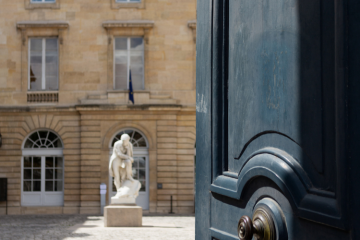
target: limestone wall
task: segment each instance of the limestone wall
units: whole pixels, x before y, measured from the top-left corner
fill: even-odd
[[[59,100],[58,105],[67,105],[76,104],[92,95],[103,95],[107,98],[107,91],[111,89],[112,83],[109,79],[112,70],[108,67],[109,59],[109,41],[106,29],[101,25],[105,20],[150,20],[154,22],[154,27],[147,32],[145,48],[145,88],[155,100],[157,95],[164,95],[183,105],[195,105],[195,45],[193,32],[188,26],[188,21],[196,19],[196,0],[173,1],[169,0],[144,0],[142,8],[129,8],[118,6],[113,6],[113,0],[57,0],[59,6],[45,8],[29,7],[30,0],[13,0],[11,1],[1,1],[0,38],[0,105],[28,105],[26,96],[28,71],[27,66],[27,44],[29,36],[52,36],[61,34],[60,61]],[[66,21],[70,26],[60,33],[44,29],[28,29],[25,38],[22,31],[16,28],[16,23],[22,21]],[[152,99],[148,97],[148,103]]]
[[[0,177],[8,178],[9,184],[9,203],[8,214],[26,214],[43,213],[50,214],[65,213],[96,214],[100,213],[100,200],[99,187],[100,183],[108,183],[109,145],[113,137],[120,129],[129,128],[135,128],[145,134],[149,144],[149,212],[166,213],[170,211],[170,196],[173,196],[173,211],[177,213],[192,213],[194,209],[194,156],[195,134],[195,113],[193,109],[179,108],[167,108],[153,107],[145,109],[132,109],[117,107],[111,109],[104,107],[89,107],[65,108],[52,108],[46,107],[34,109],[18,108],[17,110],[0,110],[0,128],[4,144],[0,148]],[[21,207],[21,169],[22,145],[27,136],[32,132],[39,129],[49,129],[57,133],[62,139],[64,143],[64,207]],[[0,202],[0,214],[5,214],[5,202]],[[157,189],[157,183],[162,183],[163,189]]]

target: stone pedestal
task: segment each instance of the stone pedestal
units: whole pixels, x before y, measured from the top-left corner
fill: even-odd
[[[141,227],[142,225],[142,209],[140,206],[130,205],[109,205],[104,208],[104,227]]]

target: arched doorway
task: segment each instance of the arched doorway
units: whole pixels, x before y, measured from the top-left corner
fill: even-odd
[[[118,133],[117,132],[111,140],[110,144],[109,159],[113,151],[113,146],[116,141],[120,140],[122,134],[127,133],[130,137],[130,141],[133,145],[134,162],[132,167],[133,171],[133,178],[140,181],[141,187],[139,195],[136,199],[136,204],[141,207],[145,210],[149,209],[149,162],[148,143],[147,139],[143,133],[136,129],[132,128],[121,129]],[[114,179],[109,176],[109,186],[112,186],[109,192],[110,194],[110,198],[116,194],[116,189],[114,183]]]
[[[25,140],[22,147],[21,172],[21,202],[22,206],[63,206],[64,199],[63,195],[64,175],[63,144],[61,138],[54,132],[47,130],[37,130],[29,135]]]

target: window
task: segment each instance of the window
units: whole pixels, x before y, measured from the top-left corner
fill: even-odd
[[[133,89],[138,90],[144,89],[144,45],[143,38],[139,37],[116,37],[114,47],[114,89],[129,89],[129,73],[131,69],[131,74]]]
[[[31,3],[52,3],[56,2],[56,0],[31,0]]]
[[[136,204],[140,206],[144,209],[149,209],[149,173],[149,168],[148,159],[149,159],[147,139],[145,137],[142,133],[135,129],[126,129],[118,132],[111,141],[111,145],[109,154],[111,155],[113,151],[113,147],[116,141],[120,140],[122,134],[127,133],[130,137],[130,141],[133,145],[133,155],[134,161],[132,165],[133,178],[140,181],[141,185],[140,192],[139,190],[139,195],[136,199]],[[111,192],[110,190],[111,197],[115,195],[117,190],[114,184],[114,179],[110,176]]]
[[[58,38],[31,38],[29,41],[29,69],[28,88],[30,91],[53,90],[58,90]]]
[[[63,145],[61,139],[53,132],[45,130],[40,130],[33,133],[25,140],[22,151],[22,198],[21,200],[22,206],[63,206],[63,201],[64,164],[63,157]]]

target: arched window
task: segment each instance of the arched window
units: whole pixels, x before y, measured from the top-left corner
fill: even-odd
[[[63,187],[64,177],[63,144],[60,137],[54,132],[47,130],[37,130],[29,135],[24,142],[22,150],[22,175],[21,173],[22,181],[21,189],[22,191],[22,198],[21,200],[22,206],[63,206]]]
[[[24,148],[63,148],[62,143],[59,137],[54,133],[50,131],[45,130],[41,130],[33,133],[28,137],[24,145]]]
[[[148,152],[148,142],[144,134],[136,129],[129,128],[121,130],[115,134],[110,143],[110,156],[111,156],[115,142],[121,140],[121,135],[125,133],[130,136],[130,141],[133,145],[133,155],[134,161],[132,166],[133,174],[133,178],[140,181],[141,185],[141,189],[140,190],[139,195],[136,200],[137,205],[141,206],[144,210],[149,209],[149,166],[148,161],[149,157]],[[112,191],[110,191],[110,197],[116,195],[116,190],[113,178],[110,178],[110,186],[112,186]]]
[[[119,140],[120,140],[122,134],[126,133],[127,134],[130,136],[130,141],[133,145],[135,151],[136,149],[137,148],[147,148],[148,146],[146,138],[143,135],[143,134],[138,131],[134,129],[125,129],[116,134],[112,141],[111,147],[113,147],[115,142]]]

